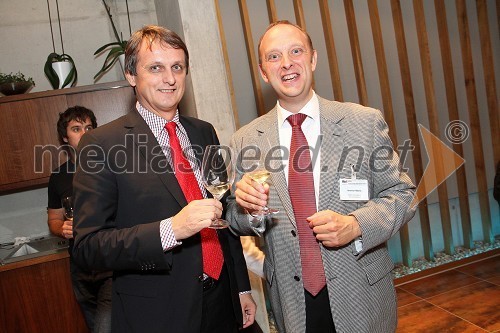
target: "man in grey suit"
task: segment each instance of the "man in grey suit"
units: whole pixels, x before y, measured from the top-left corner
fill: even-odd
[[[386,333],[395,331],[397,324],[396,296],[391,274],[393,264],[385,242],[413,217],[415,211],[409,207],[414,194],[414,186],[406,173],[402,172],[398,157],[389,138],[387,125],[380,111],[356,104],[328,101],[316,95],[312,88],[313,76],[318,56],[306,31],[287,21],[279,21],[270,25],[259,42],[259,67],[262,78],[274,88],[278,98],[277,105],[270,111],[234,133],[231,143],[239,155],[237,180],[234,195],[229,198],[226,218],[236,233],[264,235],[265,252],[264,271],[273,312],[279,332],[375,332]],[[266,183],[259,184],[244,163],[263,155],[270,175]],[[266,205],[280,211],[265,214]],[[258,142],[254,147],[249,147],[250,142]]]

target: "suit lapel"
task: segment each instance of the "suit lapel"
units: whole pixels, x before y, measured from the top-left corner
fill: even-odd
[[[209,143],[203,141],[200,135],[200,129],[195,127],[191,122],[188,121],[183,117],[181,115],[179,119],[187,134],[196,159],[196,162],[199,168],[201,168],[201,162],[203,158],[204,150],[205,146]]]
[[[166,188],[172,195],[174,197],[181,207],[187,205],[187,202],[175,176],[157,140],[154,136],[151,130],[143,119],[136,110],[129,113],[129,123],[125,126],[134,137],[134,143],[140,155],[146,162],[148,172],[152,172],[156,174]],[[146,149],[142,148],[146,145]]]
[[[337,170],[339,165],[344,144],[344,129],[342,128],[341,121],[344,117],[343,110],[335,104],[328,103],[318,96],[320,102],[321,128],[322,139],[321,146],[321,159],[320,170],[321,168],[320,183],[319,202],[318,209],[319,211],[327,209],[333,197],[337,192],[335,186],[339,187],[338,180],[338,174]]]

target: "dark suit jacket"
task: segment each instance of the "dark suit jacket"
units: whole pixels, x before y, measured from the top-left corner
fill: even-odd
[[[160,220],[176,215],[187,203],[180,187],[156,139],[142,117],[135,110],[130,113],[85,135],[80,142],[79,167],[74,178],[75,222],[74,228],[75,242],[73,253],[75,261],[85,267],[114,271],[112,315],[113,332],[200,332],[202,304],[202,284],[199,278],[202,274],[202,257],[199,233],[183,241],[181,245],[166,253],[162,250],[159,229]],[[235,316],[241,325],[242,319],[238,291],[251,290],[240,240],[226,229],[217,231],[229,276]],[[179,117],[195,150],[198,164],[204,148],[208,144],[219,144],[214,128],[208,123],[194,118]]]

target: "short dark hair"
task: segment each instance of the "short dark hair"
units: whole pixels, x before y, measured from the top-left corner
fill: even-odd
[[[97,123],[96,118],[93,111],[82,106],[74,106],[67,109],[63,112],[59,113],[59,119],[57,123],[58,138],[61,144],[65,144],[63,139],[67,137],[67,126],[70,121],[75,120],[82,123],[89,119],[91,121],[93,128],[97,128]]]
[[[188,73],[189,61],[189,55],[187,47],[181,38],[174,32],[161,26],[152,25],[148,25],[133,33],[127,43],[125,53],[125,72],[135,76],[137,75],[137,70],[138,54],[141,43],[144,39],[148,42],[148,46],[150,49],[154,41],[157,40],[170,46],[175,49],[182,49],[185,55],[186,69],[186,74]]]
[[[304,33],[307,38],[309,46],[312,50],[314,50],[312,40],[310,36],[305,29],[304,29],[298,25],[294,24],[287,20],[280,20],[272,23],[266,28],[265,32],[264,32],[259,40],[258,46],[258,50],[259,64],[263,63],[262,62],[260,49],[263,38],[268,31],[274,27],[281,24],[285,25],[289,25],[294,27],[298,29],[303,33]]]

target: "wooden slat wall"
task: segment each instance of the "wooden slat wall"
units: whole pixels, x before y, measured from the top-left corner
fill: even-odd
[[[307,30],[306,25],[303,8],[301,0],[293,0],[293,4],[295,13],[296,23],[301,27],[306,30]]]
[[[350,0],[321,0],[317,2],[296,0],[267,0],[261,4],[261,13],[267,13],[269,23],[281,19],[294,20],[299,26],[313,30],[321,24],[324,40],[319,42],[317,35],[313,40],[314,44],[324,42],[327,59],[329,79],[335,100],[344,101],[349,85],[356,84],[358,103],[369,106],[378,100],[370,95],[375,91],[372,80],[367,83],[365,68],[374,68],[375,62],[363,65],[363,58],[366,62],[366,45],[360,44],[361,30],[366,28],[369,16],[374,52],[368,59],[375,59],[383,111],[389,127],[391,139],[396,147],[407,134],[414,148],[411,153],[412,165],[404,165],[412,170],[416,183],[420,181],[424,173],[426,151],[421,145],[418,127],[423,113],[432,133],[446,142],[444,135],[440,134],[440,121],[462,121],[469,124],[472,141],[471,149],[473,156],[467,162],[474,165],[475,175],[467,174],[465,166],[458,169],[455,176],[438,187],[437,196],[439,200],[439,221],[433,219],[432,225],[440,224],[442,235],[436,236],[431,234],[430,214],[427,199],[422,200],[418,208],[422,244],[410,244],[410,233],[407,225],[400,230],[401,256],[404,264],[411,267],[413,249],[421,247],[426,260],[434,260],[434,243],[442,236],[445,252],[453,253],[459,239],[463,238],[463,247],[474,248],[472,211],[469,196],[469,184],[477,185],[483,238],[484,242],[492,242],[493,236],[486,174],[486,169],[492,167],[490,160],[485,159],[479,114],[488,116],[491,135],[487,137],[492,146],[494,164],[500,160],[500,124],[495,75],[495,58],[490,31],[492,22],[488,21],[488,10],[494,10],[500,16],[500,3],[496,3],[496,8],[487,8],[488,0],[475,0],[480,41],[482,65],[488,110],[479,110],[474,69],[474,61],[465,0],[458,0],[454,3],[443,0],[405,2],[402,7],[400,0],[366,0],[368,12],[363,11],[363,3]],[[256,104],[258,115],[264,114],[264,95],[262,90],[256,57],[258,40],[254,40],[251,31],[255,23],[263,33],[261,18],[250,18],[246,0],[238,0],[239,8]],[[447,182],[456,181],[462,237],[453,238]],[[346,71],[341,56],[335,44],[339,35],[349,41],[341,46],[350,47],[352,62],[350,71]],[[381,25],[387,29],[388,23],[380,19],[379,8],[383,5],[391,8],[393,36],[385,36]],[[458,47],[460,47],[462,60],[460,72],[464,74],[464,82],[459,82],[453,65]],[[439,40],[440,64],[432,63],[431,56],[435,51],[429,43],[431,38]],[[452,36],[450,25],[456,23],[450,20],[449,6],[455,6],[459,25],[452,29],[459,32],[458,37]],[[429,13],[423,10],[429,6],[434,6],[437,31],[430,30]],[[459,108],[465,108],[458,91],[466,91],[467,119],[462,118]],[[398,108],[398,116],[404,111],[404,117],[397,122],[394,107],[396,100],[404,102],[404,109]],[[307,22],[308,13],[319,10],[321,22]],[[423,97],[415,84],[422,85],[425,96],[424,111],[415,110]],[[463,143],[456,143],[451,146],[458,155],[465,156]],[[407,33],[416,33],[418,46],[409,45]],[[390,62],[387,53],[387,40],[392,45],[398,59],[392,55]],[[437,107],[437,100],[446,99],[447,111]],[[345,22],[345,27],[339,30],[339,20],[334,20],[334,15],[340,15]],[[418,76],[412,76],[416,67],[411,65],[418,60],[420,65]],[[413,10],[415,21],[410,21],[407,16],[409,9]],[[278,15],[286,3],[287,17]],[[331,12],[331,8],[339,9],[343,3],[344,11]],[[406,122],[408,133],[401,127],[402,123]],[[493,29],[500,29],[500,20],[496,23]],[[398,70],[400,77],[388,74]],[[441,66],[439,74],[433,66]],[[457,37],[460,41],[460,46],[454,44]],[[253,10],[260,5],[252,2]],[[442,83],[437,79],[437,75],[442,75]],[[398,85],[401,91],[390,88]],[[444,96],[437,96],[438,90]]]
[[[221,13],[220,8],[218,1],[215,1],[215,7],[221,39],[222,44],[222,48],[227,76],[229,84],[229,89],[231,98],[232,110],[233,108],[234,121],[236,128],[240,128],[239,116],[237,110],[237,106],[235,98],[234,89],[231,71],[229,62],[229,58],[227,50],[227,45],[224,28],[222,21]]]
[[[277,13],[275,5],[274,0],[266,0],[268,14],[269,20],[270,23],[274,22],[278,20],[277,15]]]
[[[331,81],[333,89],[335,100],[342,102],[344,101],[339,71],[338,64],[337,54],[336,52],[331,21],[330,14],[329,6],[327,0],[319,0],[323,31],[325,38]]]
[[[494,158],[495,165],[500,162],[500,129],[499,112],[496,93],[496,82],[494,73],[493,58],[489,28],[489,24],[487,12],[487,5],[485,0],[477,0],[476,3],[477,11],[482,54],[484,79],[486,88],[487,101],[489,114],[491,134],[492,137],[498,139],[492,141]]]
[[[380,18],[377,3],[376,1],[367,0],[373,37],[376,59],[383,105],[384,114],[389,128],[389,134],[394,147],[398,147],[397,132],[393,109],[392,96],[389,79],[383,39],[380,23]],[[411,266],[411,255],[410,238],[407,224],[400,229],[400,238],[403,263],[408,266]]]
[[[420,141],[418,130],[418,124],[415,109],[415,105],[410,70],[403,19],[399,0],[391,0],[391,7],[393,18],[394,28],[396,36],[396,41],[399,58],[399,63],[405,103],[408,126],[410,139],[414,147],[413,156],[413,166],[416,183],[421,180],[423,173],[423,165]],[[427,203],[427,199],[423,199],[418,207],[422,236],[422,240],[424,251],[424,255],[427,260],[434,260],[434,254],[430,224],[429,213]]]
[[[254,43],[252,35],[251,27],[251,23],[249,18],[247,5],[245,0],[238,0],[239,5],[240,9],[240,13],[242,24],[244,28],[244,33],[247,52],[254,91],[258,114],[259,116],[265,114],[266,111],[264,105],[264,101],[261,87],[259,70],[258,69],[258,60],[255,54],[255,50]]]
[[[366,85],[363,66],[359,41],[355,16],[354,7],[352,0],[344,0],[344,6],[347,20],[347,24],[350,41],[351,51],[354,64],[354,69],[356,80],[357,89],[358,91],[359,103],[363,105],[368,105],[368,98],[366,89]]]
[[[413,6],[416,24],[422,72],[423,74],[425,94],[430,128],[432,133],[440,133],[438,116],[436,108],[436,101],[429,47],[423,4],[422,0],[413,0]],[[444,249],[447,254],[452,254],[455,252],[453,243],[451,222],[449,206],[447,185],[445,181],[438,188],[439,205],[444,242]],[[436,168],[436,179],[445,179],[442,156],[438,151],[433,150],[431,154],[433,154]]]
[[[459,120],[457,97],[454,78],[455,79],[452,60],[449,33],[444,0],[435,0],[436,19],[439,35],[440,46],[446,93],[446,98],[448,106],[448,114],[450,121],[454,121]],[[471,249],[475,246],[473,243],[469,200],[467,182],[465,171],[465,166],[461,166],[456,173],[459,198],[460,214],[461,218],[464,247]],[[464,156],[462,143],[453,144],[454,152],[461,156]]]
[[[456,0],[457,12],[464,73],[469,115],[474,154],[474,160],[478,187],[479,201],[483,231],[483,238],[485,242],[491,243],[493,240],[489,202],[488,195],[482,138],[476,89],[471,46],[468,17],[466,10],[465,0]]]

